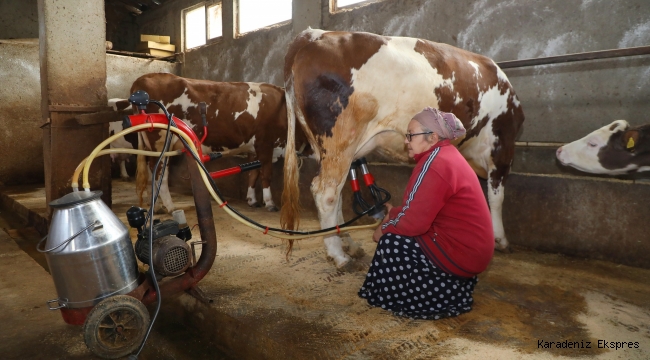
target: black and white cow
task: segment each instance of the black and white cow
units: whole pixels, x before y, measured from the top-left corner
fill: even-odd
[[[599,129],[578,140],[572,142],[557,149],[556,156],[560,163],[588,173],[616,175],[638,172],[650,171],[650,124],[631,128],[626,120],[617,120]]]

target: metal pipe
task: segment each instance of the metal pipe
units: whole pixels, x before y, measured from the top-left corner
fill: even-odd
[[[160,292],[164,295],[176,294],[188,290],[199,282],[207,273],[213,264],[216,257],[217,245],[216,233],[213,216],[211,198],[206,186],[203,181],[197,165],[192,157],[188,155],[188,170],[190,177],[201,239],[203,243],[201,254],[196,265],[191,268],[183,275],[160,284]],[[146,304],[152,303],[156,298],[156,294],[153,289],[149,289],[142,298],[142,302]]]
[[[554,64],[560,63],[613,58],[650,54],[650,46],[643,46],[639,47],[636,47],[598,51],[578,53],[547,57],[542,57],[538,58],[506,61],[498,62],[497,64],[501,69]]]

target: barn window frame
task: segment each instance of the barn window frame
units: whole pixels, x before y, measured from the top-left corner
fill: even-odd
[[[217,1],[207,1],[199,3],[187,8],[183,9],[181,13],[182,27],[182,36],[183,34],[182,44],[184,51],[192,51],[213,43],[220,41],[223,37],[223,4],[221,0]],[[203,43],[190,48],[188,48],[187,43],[188,36],[187,15],[191,12],[201,8],[204,8],[204,20],[203,24],[205,35],[205,39]],[[212,19],[210,15],[210,10],[217,7],[219,8],[220,17],[220,21],[219,21],[221,29],[212,37],[211,29]]]
[[[241,17],[240,4],[241,0],[234,0],[234,14],[233,18],[234,22],[234,37],[239,38],[247,35],[261,30],[275,28],[287,25],[292,23],[293,19],[293,2],[297,0],[289,0],[291,4],[291,9],[290,18],[276,23],[261,26],[254,29],[243,32],[241,30]]]

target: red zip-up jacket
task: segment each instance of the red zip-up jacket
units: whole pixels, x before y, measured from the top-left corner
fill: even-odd
[[[403,197],[402,206],[392,208],[389,214],[389,220],[382,225],[382,232],[414,237],[427,258],[438,268],[448,273],[463,277],[471,277],[480,273],[486,269],[493,255],[494,247],[494,236],[489,209],[482,189],[475,173],[457,149],[447,140],[443,140],[426,152],[415,155],[416,164]]]

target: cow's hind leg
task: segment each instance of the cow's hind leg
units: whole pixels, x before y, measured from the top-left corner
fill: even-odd
[[[254,169],[249,171],[248,176],[248,182],[247,199],[246,197],[247,202],[250,207],[260,207],[260,204],[257,202],[255,190],[256,186],[256,182],[259,175],[259,169]],[[255,160],[255,156],[252,154],[248,154],[248,162],[251,162]]]
[[[168,183],[169,166],[167,165],[162,178],[162,182],[158,194],[158,198],[155,203],[154,212],[159,214],[167,212],[171,214],[175,209],[169,190]],[[149,182],[144,189],[145,189],[145,200],[148,205],[151,201],[151,182]],[[149,179],[152,179],[152,170],[156,163],[157,159],[151,159],[149,163]],[[162,161],[159,169],[156,173],[156,179],[155,186],[157,187],[160,181],[160,176],[162,172]]]
[[[349,233],[342,233],[341,236],[343,243],[343,250],[353,258],[360,258],[364,256],[365,252],[359,243],[354,240]],[[341,224],[345,222],[342,211],[342,198],[339,202],[338,215],[338,223]]]
[[[487,191],[488,204],[490,209],[495,240],[495,249],[502,251],[509,251],[509,244],[505,234],[503,223],[502,212],[504,197],[504,186],[509,173],[514,155],[514,142],[505,144],[500,138],[498,142],[502,143],[502,146],[497,146],[497,150],[492,153],[492,165],[488,170],[487,178],[488,182]]]
[[[124,181],[130,181],[128,173],[126,169],[126,160],[122,159],[119,160],[120,170],[120,178]]]
[[[273,167],[272,157],[265,155],[259,157],[262,164],[260,171],[261,175],[261,180],[263,192],[263,198],[264,204],[267,210],[271,212],[275,212],[279,211],[272,198],[271,187],[271,182]]]
[[[503,178],[498,178],[497,171],[495,168],[494,170],[490,171],[488,177],[488,182],[487,197],[491,215],[495,241],[495,249],[502,251],[506,251],[509,244],[505,235],[502,216],[502,211],[504,196]]]
[[[311,189],[318,211],[321,228],[329,228],[338,225],[340,205],[341,201],[341,192],[347,172],[347,167],[341,171],[335,167],[322,165],[320,170],[327,169],[328,173],[321,172],[312,182]],[[328,257],[332,258],[337,268],[342,268],[350,262],[351,258],[343,250],[341,237],[336,234],[323,237]]]

